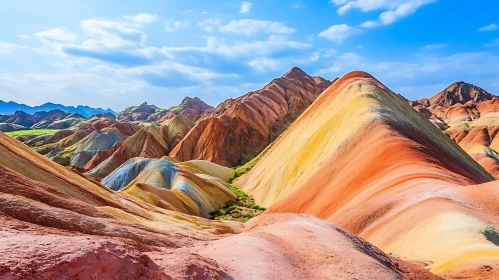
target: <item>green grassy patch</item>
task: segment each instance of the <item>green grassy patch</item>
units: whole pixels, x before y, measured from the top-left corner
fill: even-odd
[[[230,202],[227,206],[216,211],[211,213],[212,219],[217,220],[230,220],[234,221],[245,222],[263,213],[266,209],[256,204],[253,198],[240,189],[230,186],[227,187],[234,192],[237,196],[236,201]]]
[[[27,130],[24,130],[9,132],[4,133],[15,138],[22,136],[38,136],[52,134],[53,134],[60,130],[58,129],[31,129]]]

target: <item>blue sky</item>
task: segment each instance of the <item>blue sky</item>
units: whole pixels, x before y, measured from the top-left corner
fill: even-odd
[[[454,81],[463,80],[478,85],[494,94],[499,94],[499,1],[483,0],[349,0],[315,1],[253,0],[246,1],[144,0],[139,1],[47,0],[41,1],[17,0],[0,2],[0,99],[35,105],[50,101],[70,105],[86,105],[111,108],[117,110],[146,101],[164,107],[176,105],[186,96],[197,96],[212,105],[260,88],[274,78],[280,76],[293,66],[299,66],[309,74],[331,79],[357,69],[368,71],[393,90],[411,99],[433,95]]]

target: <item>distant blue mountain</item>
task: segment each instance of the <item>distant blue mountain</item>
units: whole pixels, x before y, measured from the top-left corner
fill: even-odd
[[[70,113],[76,113],[81,115],[87,118],[94,114],[109,113],[115,114],[117,113],[110,109],[93,108],[86,106],[80,106],[82,105],[76,107],[72,106],[63,106],[65,105],[51,103],[49,102],[42,105],[33,107],[23,104],[19,104],[15,102],[5,102],[0,100],[0,114],[13,114],[19,110],[31,114],[42,111],[49,111],[58,109],[65,112]]]

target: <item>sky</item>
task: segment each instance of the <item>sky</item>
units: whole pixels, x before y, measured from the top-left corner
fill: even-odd
[[[487,0],[292,0],[251,0],[247,1],[215,0],[140,0],[80,0],[0,1],[0,100],[36,105],[51,102],[67,105],[86,105],[120,110],[144,102],[166,108],[179,104],[185,96],[197,97],[214,106],[226,99],[237,97],[262,87],[273,79],[281,76],[295,65],[311,75],[319,75],[327,79],[333,79],[353,70],[366,70],[393,90],[412,100],[433,95],[455,81],[465,81],[477,85],[494,94],[499,94],[499,1]]]

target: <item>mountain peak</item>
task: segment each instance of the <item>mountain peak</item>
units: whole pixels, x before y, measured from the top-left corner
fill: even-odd
[[[481,88],[472,84],[467,83],[463,81],[458,81],[453,83],[446,88],[429,99],[431,106],[435,107],[439,106],[448,107],[458,103],[464,104],[470,101],[476,102],[480,102],[486,100],[491,100],[495,96]]]
[[[297,67],[292,67],[287,73],[282,76],[285,77],[292,78],[299,77],[305,77],[309,76],[308,74],[301,69]]]

